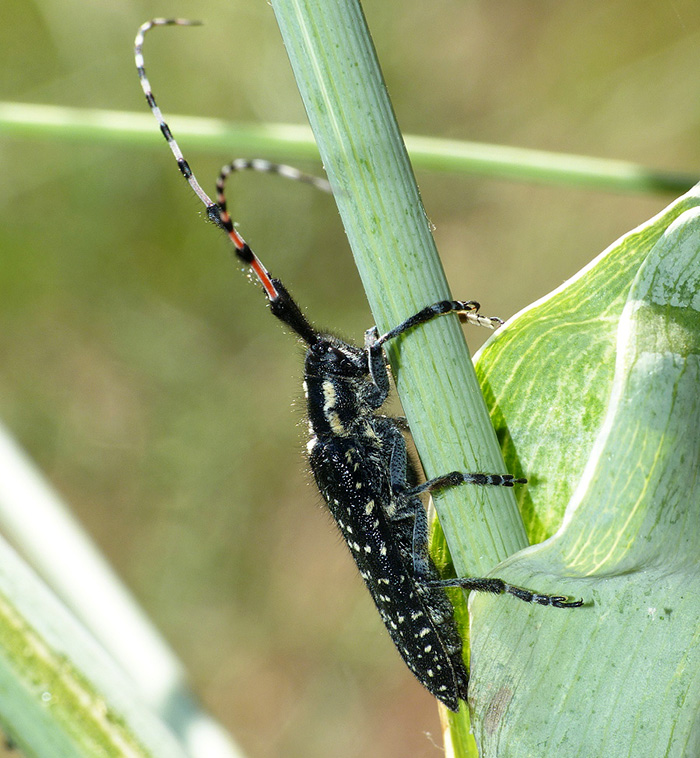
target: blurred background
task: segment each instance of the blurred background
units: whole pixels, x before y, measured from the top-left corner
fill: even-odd
[[[252,758],[334,756],[338,758],[440,755],[440,731],[434,702],[401,664],[304,468],[300,348],[267,313],[263,296],[233,265],[224,239],[200,220],[200,206],[184,184],[155,124],[153,148],[0,138],[0,417],[64,497],[185,663],[196,691]],[[591,0],[585,3],[448,0],[365,0],[364,7],[400,124],[406,133],[477,140],[629,160],[664,169],[700,171],[698,74],[700,70],[700,4],[695,0]],[[193,16],[208,22],[203,28],[160,30],[149,38],[145,55],[149,74],[163,112],[251,122],[307,123],[270,8],[265,2],[3,0],[0,30],[0,100],[146,112],[131,53],[137,25],[155,15]],[[663,208],[672,196],[632,196],[418,172],[419,185],[455,297],[480,299],[485,313],[508,317],[568,278],[622,234]],[[372,322],[332,200],[304,186],[251,175],[236,180],[233,214],[267,265],[286,282],[313,321],[357,341]],[[181,146],[208,192],[221,164],[238,155],[192,152],[184,139]],[[482,336],[474,329],[468,335],[473,349]]]

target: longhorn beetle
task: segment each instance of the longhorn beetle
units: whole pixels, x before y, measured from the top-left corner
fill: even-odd
[[[233,225],[225,203],[224,184],[229,173],[248,168],[279,173],[329,189],[325,180],[315,180],[292,169],[263,161],[236,161],[223,168],[217,182],[217,202],[213,202],[199,185],[161,113],[145,73],[142,49],[145,33],[154,26],[197,24],[189,20],[156,18],[140,26],[135,43],[135,58],[142,89],[185,179],[206,207],[208,219],[226,232],[234,246],[236,255],[255,273],[267,297],[271,312],[298,335],[307,346],[304,370],[310,437],[307,447],[310,466],[318,486],[400,655],[423,685],[451,710],[459,710],[459,700],[467,697],[468,674],[462,656],[462,643],[444,587],[458,587],[468,590],[512,595],[521,600],[561,608],[580,607],[582,600],[570,601],[565,596],[540,594],[510,584],[498,578],[465,578],[441,579],[428,553],[428,520],[419,495],[438,489],[466,484],[509,487],[527,481],[510,475],[452,472],[413,486],[415,475],[407,456],[402,420],[378,414],[389,393],[389,376],[383,346],[386,342],[438,316],[455,313],[469,323],[494,328],[503,322],[479,314],[479,304],[473,301],[444,301],[429,305],[381,336],[375,326],[366,331],[364,349],[319,332],[308,320],[280,280],[272,277]]]

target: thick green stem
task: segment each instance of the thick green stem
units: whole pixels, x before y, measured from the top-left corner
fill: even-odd
[[[425,305],[451,297],[360,5],[354,0],[273,0],[272,4],[365,288],[380,331],[393,326]],[[387,346],[397,380],[398,390],[428,477],[454,469],[501,472],[505,467],[457,318],[449,317],[429,323]],[[456,489],[441,493],[435,503],[458,572],[480,576],[494,567],[499,561],[528,544],[512,492],[500,488]],[[460,295],[474,295],[461,287]]]

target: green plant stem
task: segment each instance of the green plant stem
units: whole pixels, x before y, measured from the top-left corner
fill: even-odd
[[[405,141],[414,165],[423,169],[447,173],[488,176],[503,179],[582,187],[599,190],[643,194],[684,192],[694,184],[698,177],[678,172],[660,171],[629,162],[483,143],[418,136],[406,136]],[[160,148],[159,134],[153,132],[150,114],[21,103],[0,102],[0,136],[79,142],[135,144]],[[318,152],[310,130],[304,126],[289,124],[238,124],[216,119],[176,115],[168,117],[175,131],[188,146],[188,151],[205,150],[228,156],[234,151],[241,156],[254,157],[262,154],[287,161],[317,159]]]
[[[369,301],[380,331],[388,330],[429,303],[451,297],[362,12],[355,0],[273,0],[272,4]],[[393,369],[398,391],[427,477],[455,470],[505,471],[503,459],[457,318],[437,319],[387,344],[387,353]],[[512,490],[485,487],[466,493],[464,488],[445,489],[433,498],[457,574],[482,576],[503,559],[528,544]],[[467,708],[450,719],[455,733],[445,732],[450,751],[459,746],[461,756],[476,756],[476,746],[469,732]]]
[[[347,233],[379,330],[386,330],[429,303],[451,297],[360,6],[352,0],[273,0],[272,4]],[[397,380],[397,387],[427,475],[431,476],[453,470],[503,471],[504,465],[457,318],[445,318],[432,322],[387,346]],[[470,505],[466,507],[464,490],[445,491],[434,499],[458,572],[479,576],[528,543],[512,492],[499,488],[469,491]]]

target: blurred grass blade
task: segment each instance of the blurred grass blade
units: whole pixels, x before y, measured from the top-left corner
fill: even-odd
[[[508,559],[497,572],[517,584],[584,597],[586,608],[563,612],[481,597],[472,599],[472,702],[475,713],[475,732],[482,756],[667,756],[677,758],[700,754],[700,683],[697,674],[700,664],[700,584],[697,527],[700,505],[700,193],[697,187],[653,219],[624,237],[562,288],[518,316],[481,352],[479,368],[505,448],[510,468],[534,475],[522,505],[530,538],[538,541],[561,527],[554,538]]]
[[[0,425],[0,526],[80,621],[74,620],[58,602],[6,544],[0,542],[0,592],[5,592],[0,613],[0,627],[5,655],[0,674],[0,690],[14,693],[5,701],[0,700],[0,720],[22,745],[30,713],[41,724],[46,717],[46,734],[61,733],[62,725],[49,723],[54,713],[68,719],[70,714],[44,704],[41,690],[26,693],[25,674],[37,681],[65,678],[65,687],[78,688],[72,677],[81,677],[80,686],[89,689],[96,665],[101,673],[119,668],[117,690],[127,687],[129,701],[140,702],[140,707],[165,723],[157,728],[172,731],[191,758],[235,758],[241,754],[229,736],[197,703],[185,680],[182,666],[97,549],[38,471]],[[111,658],[110,664],[83,654],[85,633],[82,623]],[[42,627],[60,625],[58,649],[51,651]],[[77,732],[98,727],[78,710],[72,728]],[[42,640],[39,646],[46,654],[44,661],[34,654],[24,661],[39,635]],[[30,730],[43,746],[44,730],[38,728]],[[105,695],[111,691],[113,682],[107,679]],[[78,658],[71,657],[73,648],[82,651]],[[103,698],[96,693],[84,697]],[[52,754],[38,751],[37,755]]]
[[[152,146],[160,151],[162,138],[158,130],[153,130],[153,116],[147,112],[132,112],[7,102],[0,102],[0,136],[73,141],[82,144],[93,142]],[[168,116],[181,140],[187,140],[188,150],[209,150],[228,157],[232,149],[242,151],[244,155],[255,156],[262,153],[297,159],[318,159],[318,152],[309,127],[291,124],[240,124],[227,122],[219,119],[179,115]]]
[[[684,192],[697,180],[697,176],[653,169],[625,161],[559,153],[525,148],[420,136],[406,136],[405,141],[414,165],[431,171],[495,177],[512,180],[585,187],[607,191],[638,193]],[[150,114],[47,105],[0,102],[0,136],[74,141],[83,144],[87,142],[137,144],[160,147],[158,135],[153,131]],[[180,139],[187,140],[188,150],[209,150],[229,157],[232,152],[243,157],[265,156],[287,161],[318,159],[318,151],[309,127],[292,124],[240,124],[209,118],[169,115],[169,120]]]
[[[4,540],[0,539],[0,719],[3,729],[26,754],[40,758],[89,758],[93,756],[110,756],[186,758],[186,754],[168,729],[143,700],[133,685],[106,654],[25,565]]]

